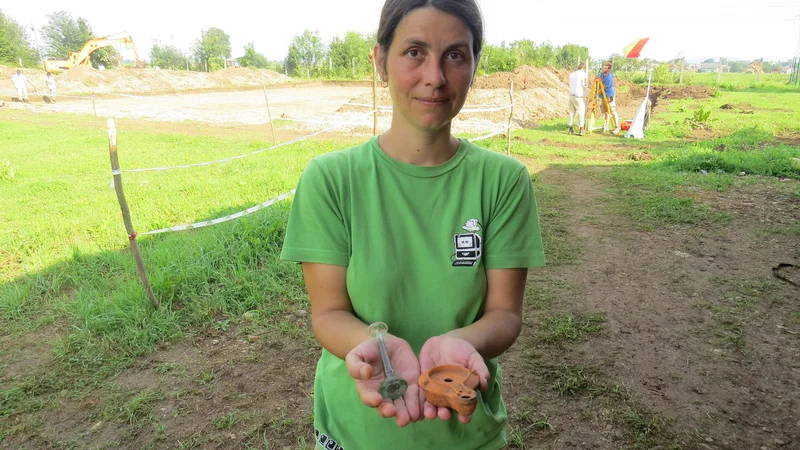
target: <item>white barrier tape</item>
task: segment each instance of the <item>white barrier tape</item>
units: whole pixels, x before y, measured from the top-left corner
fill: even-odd
[[[289,117],[281,117],[280,120],[286,120],[303,123],[331,124],[341,126],[368,126],[372,127],[374,122],[365,122],[361,123],[349,122],[335,122],[323,120],[306,119],[302,119]],[[374,111],[369,113],[371,114],[375,112]]]
[[[121,175],[121,170],[117,169],[116,170],[112,170],[112,175]]]
[[[475,109],[463,109],[459,112],[461,113],[473,113],[490,112],[499,111],[511,108],[513,104],[511,104],[500,107],[495,107]]]
[[[302,101],[306,101],[320,103],[325,103],[336,104],[344,106],[358,106],[374,108],[372,104],[351,103],[347,103],[339,101],[329,100],[325,100],[292,96],[288,96],[277,94],[269,94],[269,98],[280,98],[284,99]],[[385,106],[378,106],[378,109],[391,109],[391,107]]]
[[[122,171],[128,173],[137,172],[162,171],[177,169],[181,169],[211,165],[231,161],[248,157],[285,146],[304,141],[308,138],[325,133],[345,125],[354,125],[360,123],[356,121],[340,124],[324,129],[302,137],[266,148],[258,150],[245,154],[223,159],[212,161],[184,165],[134,169],[126,169]],[[367,113],[357,116],[359,118],[374,114],[374,110]]]
[[[196,229],[218,224],[234,220],[256,212],[272,205],[278,202],[286,199],[295,193],[295,189],[290,191],[272,199],[239,212],[226,216],[211,220],[203,221],[190,224],[176,226],[140,233],[137,235],[151,235],[172,232],[184,231],[190,229]]]
[[[475,142],[491,138],[504,132],[510,129],[512,127],[508,126],[507,126],[491,134],[472,139],[469,139],[470,142]]]

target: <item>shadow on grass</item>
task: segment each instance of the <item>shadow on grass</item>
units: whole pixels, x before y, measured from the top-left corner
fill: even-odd
[[[27,274],[0,286],[0,326],[11,335],[23,336],[53,324],[61,325],[52,346],[46,347],[48,363],[36,368],[39,373],[27,373],[0,380],[0,418],[41,409],[60,392],[73,393],[93,389],[128,366],[136,358],[153,351],[158,343],[176,339],[239,317],[246,311],[257,310],[261,316],[279,323],[286,312],[308,307],[299,266],[279,259],[290,202],[283,202],[264,211],[212,228],[141,238],[140,247],[155,293],[162,306],[157,310],[153,309],[145,295],[128,247],[88,255],[74,248],[71,258],[37,273]],[[246,205],[209,213],[208,220],[229,214],[250,206]],[[16,349],[12,346],[0,350],[1,354],[13,353]],[[119,242],[128,242],[123,235]]]

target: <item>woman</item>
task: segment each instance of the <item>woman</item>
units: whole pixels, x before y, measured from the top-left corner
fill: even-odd
[[[506,411],[501,394],[501,373],[496,358],[511,346],[521,330],[522,304],[527,268],[544,265],[535,200],[530,175],[520,162],[451,136],[451,122],[463,106],[475,74],[483,40],[482,16],[475,0],[387,0],[383,7],[374,54],[382,81],[387,83],[393,103],[391,129],[359,146],[314,158],[299,181],[288,224],[282,258],[301,263],[311,303],[313,330],[324,349],[315,375],[314,418],[318,446],[330,449],[498,449],[505,446]],[[479,405],[471,417],[453,417],[451,410],[427,404],[417,382],[420,373],[441,364],[457,364],[477,371],[480,377]],[[400,400],[383,399],[377,390],[385,376],[376,340],[368,335],[368,325],[380,321],[389,325],[386,344],[395,373],[407,381],[408,389]]]

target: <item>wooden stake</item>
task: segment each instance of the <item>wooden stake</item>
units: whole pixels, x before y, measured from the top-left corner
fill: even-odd
[[[719,61],[717,75],[717,83],[719,83],[721,78],[722,64],[722,56]]]
[[[266,87],[264,79],[263,74],[261,76],[262,86],[266,104],[268,115],[268,119],[270,124],[272,135],[273,142],[273,146],[276,145],[276,139],[275,135],[274,124],[272,120],[271,115],[268,99]]]
[[[378,79],[376,63],[373,56],[373,84],[372,88],[373,96],[373,113],[374,117],[373,134],[374,136],[378,134],[378,122],[377,87],[377,79]]]
[[[96,107],[95,100],[95,91],[92,91],[92,100],[94,116],[97,117]]]
[[[514,102],[513,93],[514,85],[514,81],[512,78],[510,85],[509,93],[511,104],[510,112],[509,116],[507,134],[507,155],[511,157],[511,128],[514,111]]]
[[[760,60],[760,65],[759,70],[757,73],[757,82],[760,82],[761,76],[761,72],[763,72],[763,56]]]
[[[107,122],[108,130],[110,158],[115,189],[120,206],[126,230],[128,234],[131,250],[134,256],[139,274],[145,291],[151,303],[155,309],[159,309],[159,303],[151,287],[144,265],[136,237],[136,233],[133,227],[129,209],[124,194],[117,152],[117,135],[114,118],[109,118]]]
[[[681,68],[680,75],[679,84],[682,84],[683,82],[684,69],[685,61],[685,57],[686,56],[682,57]]]

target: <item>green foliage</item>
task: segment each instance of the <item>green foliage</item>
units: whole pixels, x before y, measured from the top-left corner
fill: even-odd
[[[215,26],[201,32],[201,37],[195,42],[194,49],[194,55],[196,60],[208,64],[208,71],[213,71],[223,68],[224,64],[224,59],[231,57],[231,51],[230,36],[220,29]]]
[[[480,66],[487,73],[492,73],[500,71],[511,71],[519,65],[518,53],[514,49],[507,47],[504,42],[500,47],[489,45],[484,46],[482,58],[483,60]]]
[[[371,76],[372,70],[372,65],[370,56],[375,40],[375,36],[366,36],[356,32],[349,31],[345,34],[344,38],[334,37],[330,45],[330,49],[329,54],[331,66],[329,76],[337,78],[345,78],[358,79]]]
[[[589,57],[589,52],[587,47],[575,45],[576,44],[567,44],[557,48],[555,56],[555,67],[560,68],[577,68],[578,61],[586,61]]]
[[[287,59],[287,68],[291,76],[304,77],[316,76],[320,74],[323,62],[326,58],[327,54],[327,49],[319,35],[319,31],[313,31],[306,29],[302,34],[294,36],[289,48]]]
[[[701,128],[706,128],[710,120],[711,112],[710,110],[706,109],[701,105],[697,110],[694,111],[691,117],[687,117],[685,121],[692,129]]]
[[[28,66],[37,64],[37,52],[31,45],[28,40],[27,31],[18,22],[7,16],[0,9],[0,63],[12,65],[18,65],[21,58],[23,65]]]
[[[63,11],[47,14],[48,22],[42,29],[42,33],[44,42],[45,56],[58,59],[66,59],[70,52],[78,52],[86,42],[92,37],[87,22],[81,18],[74,20],[70,13]]]
[[[689,150],[676,154],[669,155],[656,165],[680,171],[695,172],[705,171],[709,173],[724,174],[737,174],[744,172],[748,174],[800,179],[800,169],[793,158],[800,155],[800,151],[786,147],[773,147],[755,152],[744,152],[726,151],[722,152],[704,148]]]
[[[238,59],[239,64],[243,67],[253,67],[261,69],[267,68],[268,64],[268,60],[263,54],[259,53],[255,50],[255,46],[254,42],[249,42],[244,48],[245,51],[243,56]]]
[[[58,59],[67,59],[70,53],[78,53],[88,41],[94,37],[92,29],[89,23],[86,19],[79,17],[75,19],[65,10],[48,14],[48,23],[42,29],[46,57]],[[91,53],[90,58],[92,66],[96,68],[101,64],[107,67],[111,67],[119,61],[119,56],[113,47],[107,46],[98,49]]]
[[[150,59],[152,64],[161,68],[176,70],[182,70],[188,68],[188,59],[184,53],[179,49],[173,46],[156,44],[151,48]]]
[[[675,73],[671,72],[669,64],[660,64],[653,70],[652,75],[652,82],[655,84],[676,84],[679,79],[679,73]]]

